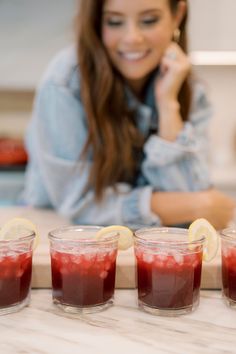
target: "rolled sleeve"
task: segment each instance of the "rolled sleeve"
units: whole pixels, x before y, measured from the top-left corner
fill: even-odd
[[[146,142],[144,146],[144,151],[145,157],[142,166],[142,171],[149,184],[157,190],[168,191],[194,191],[206,189],[211,185],[208,166],[208,128],[209,120],[212,114],[212,110],[211,106],[207,100],[204,91],[201,86],[197,86],[195,90],[193,106],[190,115],[189,121],[185,122],[183,128],[180,132],[175,141],[171,142],[163,139],[156,135],[151,135]]]
[[[161,138],[156,135],[152,135],[148,140],[144,146],[144,151],[146,158],[150,164],[162,166],[174,163],[181,159],[185,156],[190,155],[196,153],[200,147],[199,147],[193,142],[191,138],[192,134],[192,128],[188,125],[185,130],[178,139],[174,142],[170,142]]]
[[[151,205],[151,201],[152,189],[149,185],[145,187],[139,188],[134,189],[124,200],[122,206],[122,219],[124,224],[128,223],[134,228],[147,225],[151,226],[152,225],[160,225],[161,223],[160,218],[152,212],[150,207]]]

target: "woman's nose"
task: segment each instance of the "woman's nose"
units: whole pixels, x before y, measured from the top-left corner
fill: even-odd
[[[124,38],[124,42],[130,44],[142,43],[144,38],[143,35],[142,31],[140,29],[137,24],[129,23],[131,24],[127,24],[125,31]]]

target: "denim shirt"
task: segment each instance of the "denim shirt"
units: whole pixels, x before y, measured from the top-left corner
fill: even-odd
[[[189,121],[185,123],[175,142],[170,142],[163,139],[156,134],[150,134],[150,130],[157,129],[157,117],[152,88],[148,90],[145,103],[140,103],[131,94],[127,95],[128,104],[135,108],[137,126],[146,139],[143,149],[143,157],[139,167],[140,172],[134,185],[127,183],[118,183],[116,192],[111,186],[106,188],[103,199],[99,204],[95,201],[93,188],[85,191],[92,163],[92,154],[88,155],[86,161],[81,161],[80,156],[87,138],[88,130],[86,116],[80,96],[80,81],[75,49],[71,47],[64,50],[56,56],[49,66],[40,84],[35,102],[33,114],[26,136],[26,145],[29,156],[29,161],[26,172],[25,186],[21,202],[28,205],[38,207],[50,207],[79,224],[95,224],[99,225],[122,224],[134,228],[142,226],[161,225],[161,219],[150,210],[150,199],[153,191],[197,191],[209,188],[210,184],[207,161],[207,137],[208,123],[211,116],[211,108],[205,95],[203,87],[198,83],[193,83],[193,101]]]

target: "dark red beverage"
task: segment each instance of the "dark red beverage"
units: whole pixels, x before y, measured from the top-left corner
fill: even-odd
[[[236,303],[236,246],[231,245],[231,246],[225,242],[225,243],[222,244],[222,279],[223,291],[223,295],[227,298],[232,302],[232,301]]]
[[[136,249],[137,268],[138,290],[138,297],[142,304],[155,308],[164,310],[171,309],[182,309],[190,307],[199,301],[202,261],[202,252],[182,254],[172,252],[167,254],[149,253]]]
[[[9,251],[0,256],[0,309],[16,305],[20,303],[26,299],[29,293],[31,280],[32,266],[32,251],[24,252],[13,252]]]
[[[114,294],[115,281],[116,261],[117,250],[108,250],[101,250],[93,251],[82,254],[60,252],[60,251],[51,250],[51,260],[52,278],[53,298],[55,302],[66,305],[80,307],[89,307],[104,304],[112,298]]]

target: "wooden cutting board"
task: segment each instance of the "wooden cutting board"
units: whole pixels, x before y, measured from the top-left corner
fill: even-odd
[[[33,263],[32,286],[34,288],[51,288],[51,277],[50,264],[48,232],[53,229],[71,224],[69,220],[57,214],[53,211],[45,209],[35,209],[27,207],[10,207],[8,208],[0,208],[0,225],[13,217],[22,217],[30,219],[38,228],[40,235],[40,242],[34,254]],[[117,263],[116,280],[116,288],[136,288],[135,269],[135,262],[133,250],[132,249],[118,253]],[[201,287],[205,289],[221,289],[221,267],[220,250],[218,255],[212,262],[203,264],[202,280]]]

